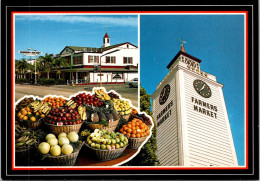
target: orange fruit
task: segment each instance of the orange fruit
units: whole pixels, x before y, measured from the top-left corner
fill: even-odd
[[[129,137],[130,137],[130,133],[125,134]]]
[[[31,117],[30,119],[33,123],[34,121],[35,123],[36,119],[35,117]]]
[[[128,128],[125,124],[125,127],[123,127],[124,131],[127,131]]]
[[[131,128],[132,126],[129,122],[127,125],[128,128]]]
[[[30,108],[28,107],[27,107],[24,109],[28,112],[30,112]]]
[[[24,108],[21,112],[22,115],[27,115],[27,112]]]
[[[135,134],[131,134],[132,139],[133,138],[136,138],[136,135]]]
[[[125,131],[121,132],[125,135],[128,133]]]
[[[35,115],[39,115],[39,112],[36,112]]]
[[[128,133],[131,133],[132,131],[131,127],[130,129],[129,127],[127,130]]]
[[[19,118],[21,121],[23,119],[24,115],[21,114]]]
[[[43,118],[46,116],[43,114],[41,114],[40,117]]]
[[[132,125],[133,128],[135,125],[135,123],[134,122],[131,123]]]
[[[28,120],[28,117],[27,116],[23,116],[23,120]]]
[[[17,115],[17,117],[20,117],[22,115],[20,111]]]
[[[120,132],[123,133],[124,129],[122,128],[121,127]]]
[[[136,130],[132,130],[132,133],[135,134],[138,132]]]
[[[139,138],[140,136],[139,132],[138,134],[137,132],[136,137]]]

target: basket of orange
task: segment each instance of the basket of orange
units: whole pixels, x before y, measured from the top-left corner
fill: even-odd
[[[48,102],[51,106],[52,108],[56,108],[63,107],[65,105],[66,101],[64,98],[60,97],[49,97],[51,96],[44,98],[43,102],[46,103]]]
[[[150,131],[146,124],[142,121],[138,119],[132,119],[134,120],[130,121],[126,124],[121,127],[120,132],[127,136],[129,139],[129,143],[128,147],[131,149],[138,149],[141,145],[146,139],[147,137],[150,133]]]
[[[46,111],[45,113],[42,108],[38,109],[34,109],[35,107],[31,104],[26,107],[23,108],[17,113],[16,118],[20,124],[29,128],[34,129],[35,129],[41,126],[42,120],[46,115]]]

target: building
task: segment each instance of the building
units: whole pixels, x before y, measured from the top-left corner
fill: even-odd
[[[153,115],[157,123],[157,135],[158,157],[161,165],[166,166],[238,166],[237,158],[232,136],[230,125],[222,89],[223,85],[219,83],[214,75],[204,72],[200,68],[201,60],[186,53],[183,44],[180,50],[167,66],[169,72],[164,79],[160,82],[152,96],[153,104]]]
[[[128,81],[134,78],[138,78],[138,74],[139,52],[138,47],[128,42],[112,45],[110,45],[110,38],[107,33],[103,38],[103,46],[100,48],[89,47],[67,46],[61,51],[58,57],[63,57],[67,60],[70,65],[70,68],[61,69],[61,78],[64,78],[68,83],[81,84],[97,84],[101,82],[104,84],[123,84]],[[55,72],[52,73],[55,74]]]

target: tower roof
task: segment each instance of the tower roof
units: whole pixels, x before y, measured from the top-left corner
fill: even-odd
[[[109,38],[108,34],[106,33],[104,36],[104,38]]]
[[[184,48],[183,46],[184,51],[182,51],[182,48],[171,61],[167,66],[168,70],[171,66],[177,59],[180,55],[183,55],[199,63],[201,62],[201,60],[197,58],[192,56],[192,55],[186,53]]]

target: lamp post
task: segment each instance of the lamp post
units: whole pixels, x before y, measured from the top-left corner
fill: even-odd
[[[36,66],[37,59],[37,55],[36,51],[38,50],[33,50],[35,55],[35,84],[37,84],[37,77]],[[31,48],[28,48],[28,50],[31,50]]]

